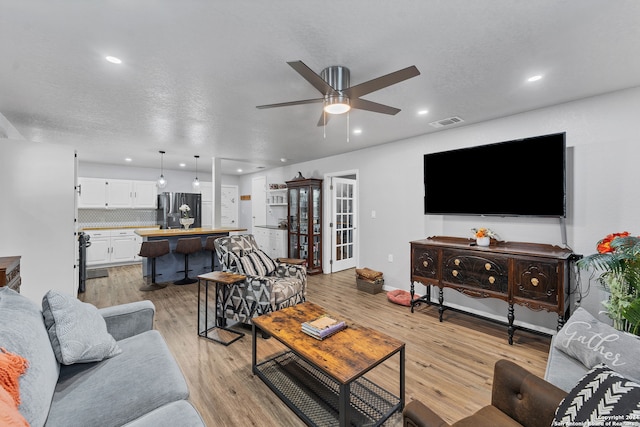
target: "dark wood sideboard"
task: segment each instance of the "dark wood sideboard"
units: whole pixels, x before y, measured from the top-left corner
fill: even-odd
[[[440,322],[445,309],[443,291],[445,287],[454,289],[467,296],[479,298],[497,298],[507,302],[508,338],[509,344],[513,344],[514,324],[514,304],[522,305],[532,310],[554,312],[558,315],[558,330],[570,315],[570,265],[572,261],[581,258],[569,249],[543,244],[494,241],[487,247],[475,246],[475,240],[442,236],[436,236],[411,242],[411,312],[417,304],[425,303],[431,305],[431,286],[437,286],[439,290],[438,305]],[[427,289],[426,295],[415,299],[414,282],[423,283]]]
[[[20,293],[21,278],[20,275],[20,256],[12,256],[10,257],[0,257],[0,287],[6,286]]]

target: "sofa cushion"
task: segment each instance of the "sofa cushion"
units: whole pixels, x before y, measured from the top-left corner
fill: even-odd
[[[619,331],[608,325],[599,321],[587,311],[580,307],[573,314],[557,334],[553,344],[556,348],[580,361],[585,367],[589,369],[601,363],[605,364],[616,371],[633,379],[640,379],[640,358],[636,355],[640,354],[640,340],[634,335]]]
[[[40,306],[22,295],[6,287],[0,287],[0,336],[2,340],[1,344],[6,350],[19,355],[26,359],[29,364],[29,368],[20,378],[20,388],[21,402],[19,410],[32,427],[36,427],[44,425],[57,381],[60,368],[52,349],[44,323]]]
[[[123,427],[187,427],[204,426],[204,422],[200,415],[192,405],[186,400],[180,400],[165,405],[153,411],[148,413]]]
[[[80,301],[76,298],[58,291],[49,290],[42,299],[43,312],[45,323],[53,349],[59,362],[66,365],[99,361],[119,354],[121,350],[116,343],[115,339],[108,333],[105,321],[95,306]]]
[[[62,366],[60,376],[52,402],[47,423],[50,426],[114,427],[123,425],[168,403],[188,398],[188,388],[180,369],[159,332],[154,329],[117,342],[122,350],[122,355],[97,362]]]
[[[558,406],[552,426],[585,425],[610,425],[614,426],[631,425],[637,425],[640,418],[640,385],[633,382],[618,373],[613,371],[606,364],[600,364],[589,371],[568,394]]]

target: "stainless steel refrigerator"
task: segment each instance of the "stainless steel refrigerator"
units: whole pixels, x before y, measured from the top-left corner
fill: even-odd
[[[186,203],[190,208],[189,216],[194,218],[194,222],[191,227],[201,227],[202,221],[201,194],[193,193],[183,193],[165,192],[158,195],[158,199],[157,222],[162,229],[168,229],[181,228],[182,226],[179,221],[181,217],[182,213],[178,208]]]

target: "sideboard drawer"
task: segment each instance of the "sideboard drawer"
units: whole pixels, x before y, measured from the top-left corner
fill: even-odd
[[[480,290],[502,293],[506,297],[508,289],[508,257],[493,256],[487,257],[462,251],[448,250],[443,250],[443,267],[442,280],[451,284],[462,285],[482,289]]]
[[[547,304],[553,309],[558,306],[558,292],[562,282],[558,276],[559,263],[554,261],[533,259],[516,259],[514,262],[514,276],[513,299],[521,302],[524,300],[530,300],[530,302],[524,304],[539,309],[535,304]]]
[[[436,248],[420,247],[414,247],[412,251],[412,277],[419,277],[427,279],[437,279],[438,269],[438,251]]]

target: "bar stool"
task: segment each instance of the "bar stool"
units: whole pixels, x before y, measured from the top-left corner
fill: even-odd
[[[193,278],[189,278],[188,275],[189,270],[188,265],[189,255],[199,252],[203,249],[200,237],[193,237],[191,238],[179,238],[174,252],[177,253],[184,254],[185,259],[184,263],[185,267],[184,272],[184,278],[180,280],[174,282],[175,285],[183,285],[195,283],[199,280]]]
[[[211,253],[211,271],[215,271],[215,262],[216,254],[214,245],[214,241],[221,236],[208,236],[206,239],[205,243],[204,250],[212,252]]]
[[[142,291],[150,291],[164,288],[167,284],[156,284],[156,258],[169,254],[170,250],[169,240],[162,240],[146,241],[142,243],[139,256],[151,259],[152,272],[151,273],[152,278],[151,280],[151,284],[147,284],[139,289]]]

